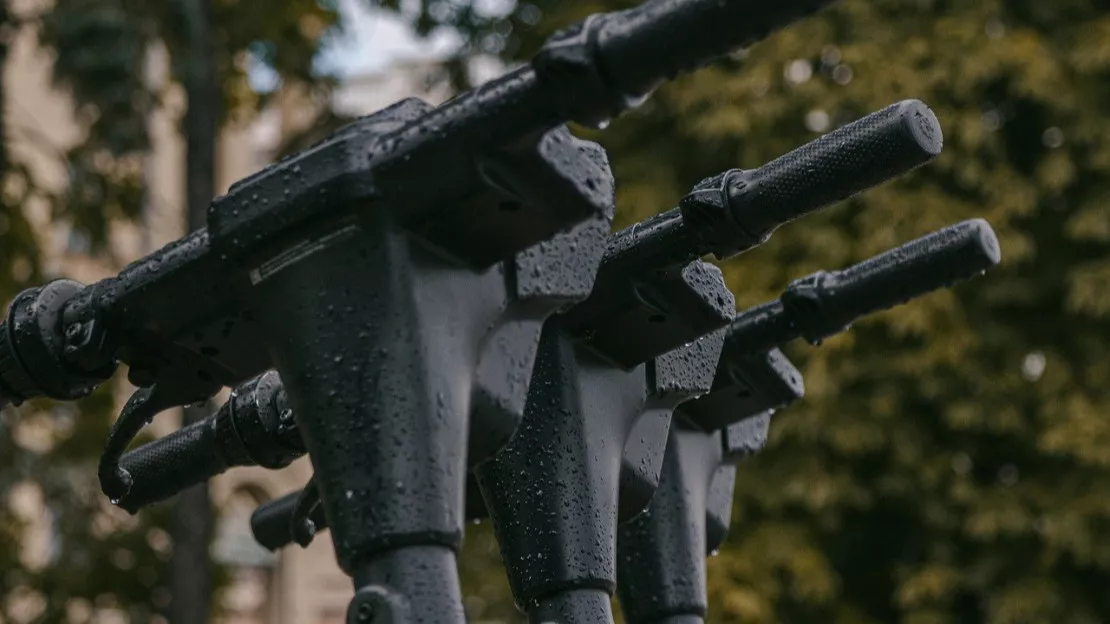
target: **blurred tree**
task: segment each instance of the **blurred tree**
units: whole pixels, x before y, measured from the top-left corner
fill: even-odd
[[[918,172],[779,231],[770,243],[723,267],[741,308],[774,297],[789,280],[821,268],[838,268],[959,220],[983,216],[993,224],[1003,244],[1004,265],[986,278],[876,316],[819,348],[791,345],[790,353],[807,377],[807,398],[776,418],[767,451],[740,467],[732,534],[726,547],[710,563],[712,622],[727,622],[1086,623],[1110,621],[1110,421],[1110,358],[1110,124],[1104,112],[1110,108],[1110,10],[1091,0],[846,0],[835,8],[664,88],[648,104],[596,136],[610,151],[618,183],[618,211],[622,226],[670,207],[697,180],[729,167],[755,167],[830,129],[901,99],[919,98],[934,108],[945,130],[945,154]],[[442,2],[424,2],[417,22],[471,25],[472,47],[526,59],[548,33],[591,12],[629,7],[635,2],[518,2],[507,17],[476,22]],[[471,547],[463,564],[490,574],[463,576],[488,614],[509,609],[507,599],[480,590],[485,586],[504,587],[502,570],[470,561],[487,549]]]
[[[133,518],[109,505],[99,493],[95,465],[111,422],[116,401],[109,386],[75,406],[38,401],[4,413],[0,435],[0,492],[7,498],[0,511],[0,622],[87,622],[103,609],[120,609],[133,622],[146,622],[168,604],[165,570],[173,545],[166,531],[171,508],[158,507]],[[167,93],[152,91],[146,76],[148,53],[156,45],[168,49],[174,86],[188,75],[189,32],[179,2],[149,3],[126,0],[58,0],[42,15],[13,16],[0,1],[0,62],[4,61],[8,38],[20,27],[37,28],[41,44],[55,52],[54,81],[72,96],[86,137],[66,153],[70,175],[67,191],[59,197],[44,192],[21,164],[6,158],[4,134],[0,131],[0,178],[3,182],[0,227],[0,287],[6,300],[27,285],[42,282],[36,238],[23,213],[30,199],[49,200],[56,219],[90,235],[95,253],[108,253],[108,223],[139,216],[143,199],[143,160],[148,150],[147,117]],[[264,104],[266,95],[251,90],[247,76],[252,67],[263,66],[287,81],[326,91],[331,80],[313,74],[311,61],[337,19],[333,3],[299,0],[274,4],[257,0],[212,3],[215,98],[205,110],[216,115],[212,123],[190,124],[200,110],[186,114],[185,125],[213,126],[207,134]],[[47,513],[37,518],[38,502]],[[34,539],[41,528],[45,542]]]

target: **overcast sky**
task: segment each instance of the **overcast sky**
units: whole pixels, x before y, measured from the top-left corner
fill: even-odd
[[[322,70],[332,70],[342,75],[362,74],[378,72],[399,61],[442,56],[453,50],[459,43],[458,37],[449,31],[436,33],[426,40],[418,38],[407,26],[403,19],[390,12],[367,9],[365,0],[340,0],[339,5],[346,32],[323,53],[320,61]]]

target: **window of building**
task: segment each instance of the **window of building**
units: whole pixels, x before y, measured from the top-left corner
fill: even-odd
[[[79,255],[86,255],[90,253],[92,248],[91,239],[88,233],[78,229],[70,227],[66,235],[66,252],[70,254]]]
[[[220,513],[213,550],[213,558],[228,569],[230,576],[230,585],[222,592],[221,599],[224,614],[220,624],[280,624],[280,602],[276,600],[280,568],[278,556],[266,550],[255,541],[250,528],[250,518],[253,511],[268,497],[254,488],[244,487],[235,491]]]

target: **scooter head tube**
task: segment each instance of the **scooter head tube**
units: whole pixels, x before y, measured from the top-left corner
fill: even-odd
[[[580,609],[596,603],[597,591],[610,596],[615,587],[615,542],[623,482],[634,495],[639,489],[654,489],[662,453],[638,447],[640,434],[656,430],[664,440],[674,405],[709,390],[723,340],[722,329],[675,351],[628,370],[567,334],[558,315],[545,324],[523,421],[506,448],[474,470],[495,528],[516,602],[534,618],[577,604]],[[687,286],[711,301],[720,298],[730,306],[734,305],[718,269],[707,265],[702,269],[717,276],[715,281],[699,279]],[[572,594],[583,597],[578,603],[568,597]],[[684,275],[703,275],[702,271],[688,271]]]
[[[730,521],[735,477],[734,461],[763,447],[773,409],[759,411],[751,396],[772,396],[746,384],[745,377],[732,376],[738,359],[750,378],[774,387],[796,387],[795,398],[775,405],[780,407],[801,397],[801,376],[779,351],[758,357],[722,356],[712,392],[676,407],[657,488],[643,512],[620,526],[618,534],[618,593],[624,614],[631,624],[665,622],[670,624],[702,622],[707,610],[705,557],[725,539]],[[690,408],[697,405],[697,420],[727,423],[724,430],[705,431],[691,417]],[[742,396],[740,404],[719,398]]]
[[[463,622],[454,554],[462,535],[464,484],[471,408],[481,406],[474,422],[495,432],[494,440],[510,437],[528,392],[528,375],[544,317],[588,293],[612,209],[612,179],[598,148],[573,138],[561,127],[563,152],[543,152],[555,169],[573,159],[578,170],[590,169],[594,178],[609,181],[576,198],[596,216],[544,248],[518,251],[509,259],[480,270],[414,234],[389,210],[336,210],[337,217],[243,259],[252,264],[253,302],[315,470],[315,478],[340,566],[355,579],[356,586],[404,598],[416,621]],[[535,175],[535,164],[523,158],[518,180],[542,187],[550,178]],[[568,262],[566,253],[578,241],[585,241],[583,258]],[[446,581],[433,587],[420,581],[430,574]],[[494,452],[495,442],[480,452]]]

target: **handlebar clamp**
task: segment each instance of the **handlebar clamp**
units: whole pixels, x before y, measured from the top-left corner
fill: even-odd
[[[115,372],[116,362],[102,354],[91,353],[88,347],[104,345],[103,325],[97,320],[65,327],[62,316],[66,302],[83,289],[83,285],[73,280],[59,279],[38,288],[29,289],[18,295],[11,305],[0,334],[0,404],[9,402],[16,405],[33,398],[47,397],[59,400],[75,400],[86,396]]]

